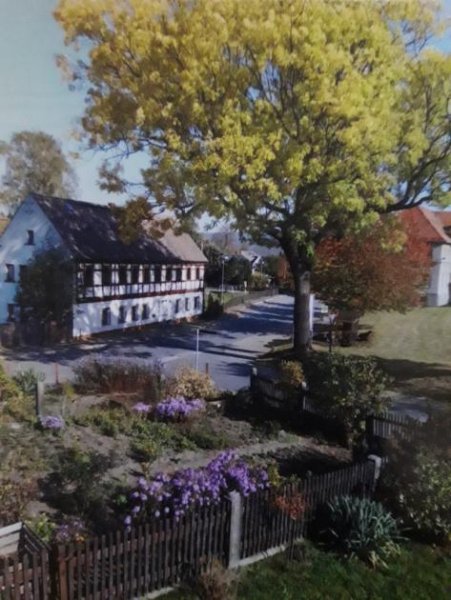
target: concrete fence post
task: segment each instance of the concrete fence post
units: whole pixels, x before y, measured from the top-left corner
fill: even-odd
[[[44,382],[40,381],[39,380],[36,384],[35,391],[35,407],[36,415],[38,418],[41,414],[43,398],[44,398]]]
[[[367,459],[373,462],[374,462],[374,472],[373,489],[372,491],[374,492],[381,474],[382,464],[382,459],[380,456],[373,454],[369,454],[371,455],[368,455]]]
[[[229,546],[229,554],[228,567],[233,568],[239,565],[241,556],[240,555],[241,538],[242,528],[242,497],[238,492],[234,491],[229,494],[229,498],[231,503],[230,533]]]
[[[255,381],[257,377],[258,372],[256,367],[252,367],[251,371],[250,380],[250,390],[251,394],[253,394],[255,390]]]

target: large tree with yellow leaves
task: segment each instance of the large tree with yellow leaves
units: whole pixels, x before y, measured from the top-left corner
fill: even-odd
[[[372,224],[380,212],[412,206],[426,199],[441,200],[449,190],[450,127],[447,100],[451,93],[449,56],[423,49],[437,17],[434,8],[421,1],[327,0],[61,0],[54,15],[65,30],[67,44],[77,46],[83,56],[71,75],[87,87],[87,106],[82,121],[84,133],[93,148],[116,148],[120,157],[142,152],[149,158],[141,176],[150,204],[167,207],[182,215],[208,213],[214,217],[232,219],[238,228],[258,242],[276,241],[286,255],[295,283],[294,332],[295,349],[301,352],[309,346],[308,307],[310,276],[317,244],[328,234]],[[119,165],[103,168],[104,183],[113,191],[127,188]]]

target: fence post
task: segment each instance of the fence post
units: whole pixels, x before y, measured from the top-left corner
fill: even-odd
[[[44,395],[44,382],[40,381],[39,380],[36,384],[35,391],[35,403],[36,417],[39,417],[41,414],[42,402]]]
[[[257,367],[252,367],[251,371],[250,380],[250,390],[251,396],[253,395],[255,386],[255,379],[257,376]]]
[[[370,454],[367,458],[368,460],[373,462],[374,464],[374,477],[372,487],[372,492],[374,492],[376,488],[378,480],[379,480],[381,472],[382,466],[382,459],[381,457],[374,454]]]
[[[242,500],[241,496],[238,492],[234,491],[229,494],[229,498],[231,503],[230,530],[228,567],[233,568],[238,566],[241,558],[240,552],[242,524]]]
[[[60,600],[68,600],[67,586],[66,581],[66,566],[65,559],[62,555],[61,550],[57,544],[53,544],[48,554],[49,558],[50,592],[50,598],[57,598]]]

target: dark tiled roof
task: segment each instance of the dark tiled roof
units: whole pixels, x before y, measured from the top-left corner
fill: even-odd
[[[159,240],[153,238],[149,235],[142,234],[137,241],[127,244],[119,239],[117,223],[110,207],[86,202],[44,196],[32,193],[31,195],[46,215],[60,235],[72,256],[78,259],[90,261],[118,263],[177,263],[186,261],[193,262],[207,262],[206,258],[188,234],[178,236],[169,231]]]

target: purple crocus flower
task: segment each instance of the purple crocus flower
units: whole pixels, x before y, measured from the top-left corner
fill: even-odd
[[[133,404],[132,410],[138,414],[141,415],[147,415],[151,410],[151,405],[143,403],[144,402],[139,402],[134,405]]]
[[[63,418],[59,416],[47,415],[49,416],[40,416],[39,419],[40,426],[44,429],[56,431],[63,429],[65,424]]]
[[[178,518],[184,515],[194,506],[208,506],[218,502],[229,492],[235,490],[244,496],[269,487],[269,479],[267,471],[262,468],[256,468],[239,458],[232,452],[222,452],[205,467],[194,469],[190,468],[178,471],[170,475],[162,473],[157,474],[152,481],[148,482],[140,477],[138,484],[140,490],[146,489],[146,495],[140,492],[131,494],[132,505],[132,512],[134,516],[150,514],[157,518],[162,515],[172,515]]]

